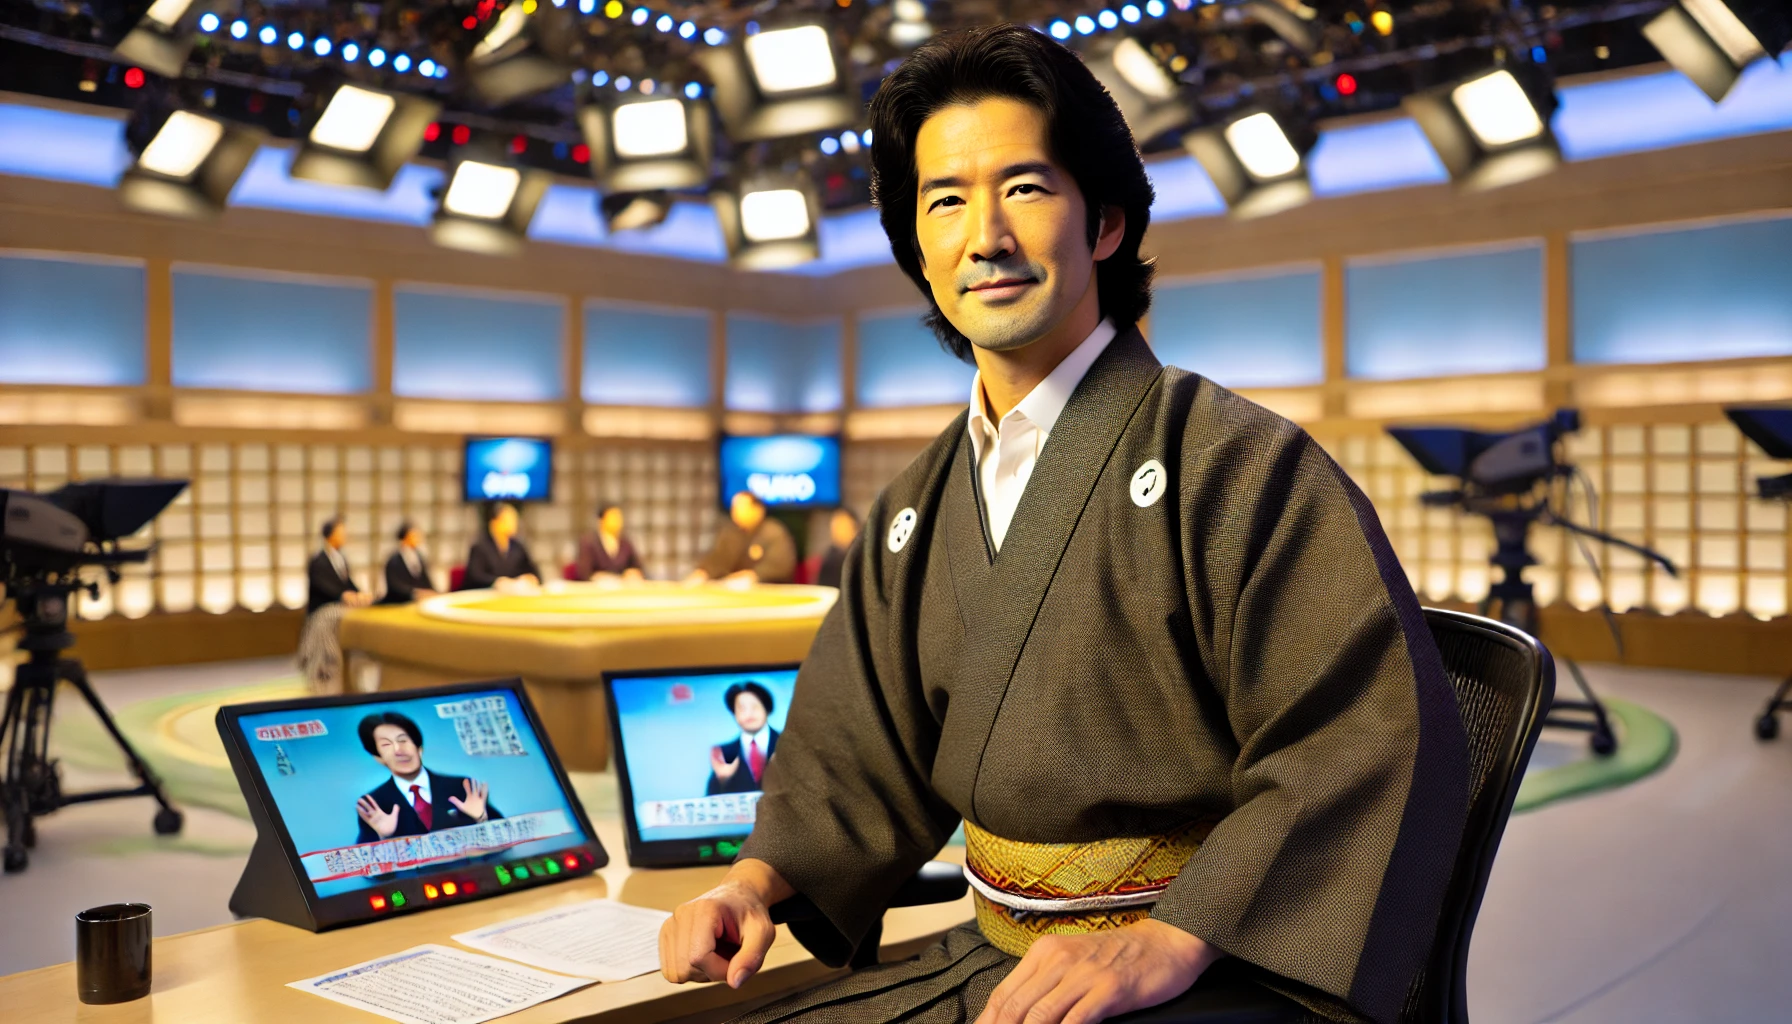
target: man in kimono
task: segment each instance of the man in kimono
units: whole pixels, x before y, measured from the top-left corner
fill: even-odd
[[[769,516],[763,500],[751,491],[741,490],[731,497],[728,517],[720,526],[711,549],[686,578],[687,583],[695,584],[711,580],[769,583],[788,583],[792,580],[797,559],[794,539],[784,524]]]
[[[825,917],[791,929],[824,962],[846,962],[900,885],[964,823],[977,920],[916,959],[871,968],[747,1015],[742,1021],[1087,1024],[1177,997],[1222,955],[1248,962],[1275,985],[1327,1017],[1393,1022],[1421,969],[1461,837],[1468,782],[1466,740],[1450,684],[1410,587],[1366,498],[1302,429],[1198,376],[1159,364],[1136,326],[1149,304],[1150,263],[1138,256],[1153,193],[1118,109],[1072,52],[1026,28],[999,26],[938,38],[918,48],[884,83],[871,108],[875,194],[897,261],[934,305],[929,320],[945,345],[977,363],[971,406],[874,501],[831,610],[800,673],[776,764],[768,771],[756,826],[722,885],[679,909],[661,933],[662,972],[670,979],[743,981],[760,966],[774,934],[766,907],[801,892]]]

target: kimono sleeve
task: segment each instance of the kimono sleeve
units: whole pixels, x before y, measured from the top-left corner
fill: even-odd
[[[1241,446],[1222,460],[1189,457],[1184,464],[1184,548],[1196,631],[1208,637],[1204,658],[1238,748],[1230,778],[1234,805],[1167,891],[1153,915],[1270,971],[1335,997],[1375,1021],[1393,1021],[1425,960],[1461,836],[1468,795],[1467,743],[1453,692],[1416,599],[1368,500],[1306,433],[1282,422],[1269,440]],[[1205,478],[1224,474],[1225,488]]]
[[[819,909],[827,920],[791,926],[793,934],[818,958],[831,966],[842,966],[883,913],[895,890],[942,847],[959,820],[956,812],[933,793],[928,781],[939,730],[925,703],[916,677],[895,667],[901,660],[890,649],[899,630],[891,629],[892,610],[885,589],[876,582],[873,561],[882,549],[867,550],[863,538],[855,541],[846,558],[839,599],[826,618],[798,676],[788,721],[766,773],[755,825],[739,856],[764,860]]]

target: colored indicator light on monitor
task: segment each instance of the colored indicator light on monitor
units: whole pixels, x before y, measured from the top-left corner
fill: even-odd
[[[443,882],[441,889],[442,893],[447,896],[453,896],[457,894],[459,886],[453,881]]]
[[[579,863],[577,855],[568,855],[565,859],[565,866],[570,869],[576,869]]]
[[[506,867],[501,865],[496,867],[495,872],[498,881],[500,885],[507,885],[511,882],[512,878],[511,874]]]
[[[432,900],[438,897],[440,893],[437,887],[433,884],[426,884],[422,887],[426,898]]]
[[[386,909],[387,905],[387,900],[383,895],[375,894],[370,897],[370,905],[373,910],[378,911]]]
[[[561,870],[559,862],[552,860],[547,860],[544,865],[546,872],[551,875],[558,874]]]
[[[477,886],[475,882],[469,881],[462,886],[463,891],[467,894],[474,894],[477,890]]]
[[[518,864],[514,867],[512,872],[514,877],[518,879],[525,879],[529,877],[530,872],[527,866]]]
[[[391,904],[394,908],[403,907],[406,902],[406,897],[402,891],[394,891],[391,895]]]

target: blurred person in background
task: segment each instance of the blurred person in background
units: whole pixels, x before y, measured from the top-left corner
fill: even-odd
[[[486,513],[486,533],[470,549],[462,585],[466,590],[515,586],[519,584],[531,588],[540,586],[540,571],[523,541],[516,536],[519,528],[519,516],[515,506],[500,502],[488,505]]]
[[[425,599],[437,593],[429,573],[427,561],[422,549],[424,539],[422,530],[407,520],[399,526],[396,535],[400,547],[388,558],[385,568],[386,592],[380,604],[402,604]]]
[[[788,529],[779,521],[770,517],[763,501],[750,491],[743,490],[732,496],[729,517],[720,527],[711,550],[686,579],[687,583],[721,580],[732,582],[788,583],[792,581],[797,561],[794,541]]]
[[[342,516],[334,516],[324,522],[320,530],[324,544],[308,565],[307,617],[302,630],[297,658],[299,668],[316,693],[333,693],[342,691],[343,663],[338,628],[344,609],[364,607],[371,603],[371,593],[362,592],[354,580],[344,550],[349,534]]]
[[[860,529],[859,519],[851,510],[842,507],[834,510],[829,519],[830,545],[822,557],[816,579],[817,584],[836,588],[840,586],[842,571],[850,548]]]
[[[598,575],[617,576],[630,580],[644,580],[644,572],[638,550],[623,533],[624,521],[622,509],[617,504],[604,504],[597,512],[594,531],[581,538],[578,555],[575,564],[575,577],[580,580],[589,580]]]

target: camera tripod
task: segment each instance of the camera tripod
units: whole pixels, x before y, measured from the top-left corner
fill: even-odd
[[[29,659],[17,668],[0,723],[0,803],[4,810],[8,836],[4,850],[4,872],[24,871],[36,839],[34,820],[67,805],[107,799],[150,796],[159,804],[152,825],[158,835],[179,833],[183,823],[182,813],[170,804],[159,778],[123,735],[77,659],[60,657],[75,641],[66,626],[71,597],[83,585],[73,580],[50,583],[27,583],[14,596],[23,620],[24,635],[19,645]],[[58,764],[47,755],[53,707],[59,684],[65,682],[80,692],[124,755],[139,785],[69,794],[62,791]]]

